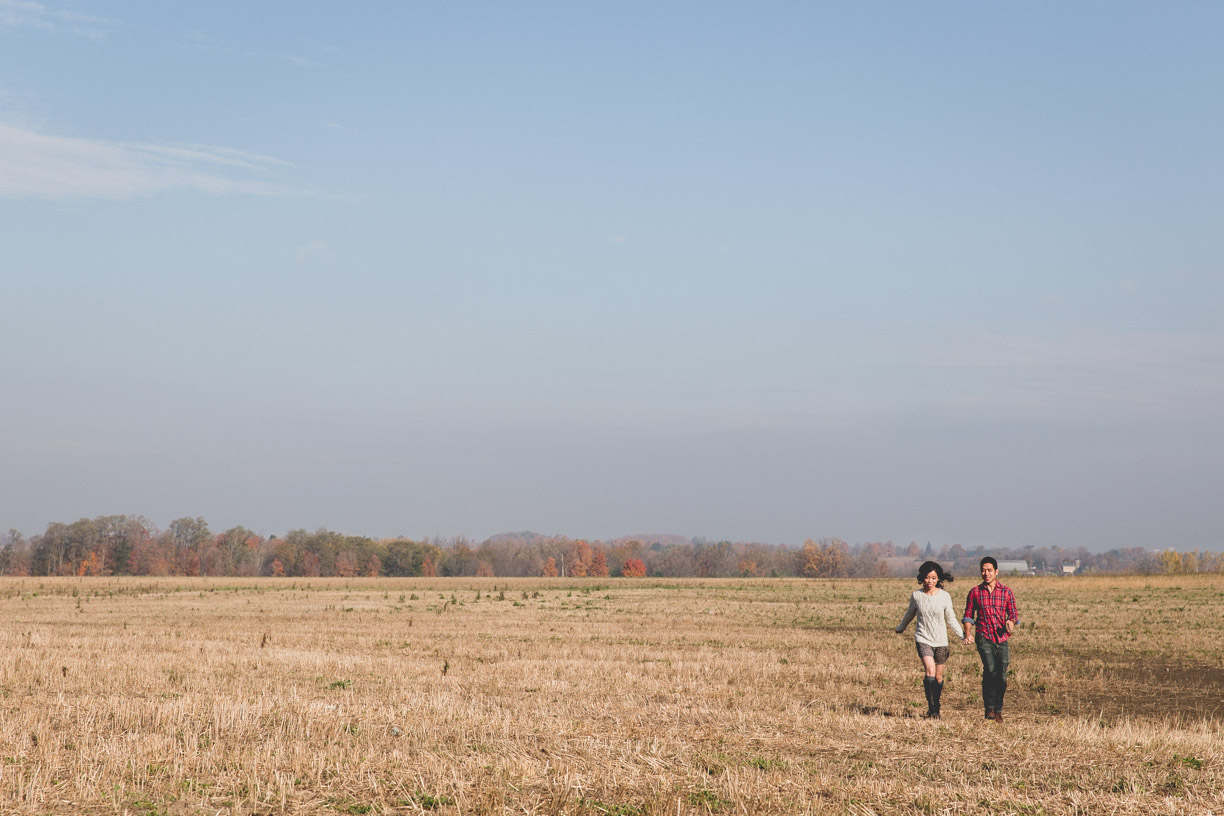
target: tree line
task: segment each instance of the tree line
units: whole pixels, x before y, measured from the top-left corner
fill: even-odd
[[[912,572],[914,561],[926,558],[971,566],[983,555],[1026,561],[1039,571],[1058,572],[1062,563],[1079,560],[1081,570],[1103,572],[1224,572],[1224,556],[1214,553],[1128,548],[1099,553],[1050,547],[967,549],[957,545],[936,550],[930,545],[871,542],[852,545],[835,538],[805,541],[801,547],[669,537],[662,541],[634,538],[600,541],[524,533],[497,536],[479,543],[460,537],[445,539],[370,538],[322,530],[294,530],[284,535],[262,536],[240,525],[215,533],[202,517],[180,517],[161,530],[141,516],[118,515],[49,524],[44,532],[29,538],[14,529],[0,538],[0,575],[71,576],[112,575],[163,576],[283,576],[306,577],[400,576],[567,577],[882,577]]]

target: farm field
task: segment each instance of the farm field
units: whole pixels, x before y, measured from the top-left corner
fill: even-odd
[[[1218,576],[1003,578],[1016,592],[1022,621],[1013,645],[1005,724],[981,720],[978,660],[972,648],[954,644],[940,721],[927,721],[912,632],[893,634],[915,583],[911,580],[395,579],[263,579],[9,578],[0,586],[0,814],[209,815],[438,813],[615,814],[1224,814],[1224,581]],[[965,577],[948,588],[959,607],[973,581]]]

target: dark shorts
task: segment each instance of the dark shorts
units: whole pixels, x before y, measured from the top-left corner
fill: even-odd
[[[935,647],[922,643],[916,642],[917,651],[920,658],[927,657],[932,657],[937,665],[943,665],[947,663],[951,649],[947,646]]]

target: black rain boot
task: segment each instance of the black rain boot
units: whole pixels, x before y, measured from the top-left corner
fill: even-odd
[[[932,684],[932,690],[931,694],[932,702],[932,718],[939,719],[941,715],[941,696],[944,683],[941,681],[934,681]]]
[[[935,681],[933,677],[924,675],[923,682],[925,695],[928,707],[926,714],[926,718],[933,718],[936,704],[934,700],[934,691]]]

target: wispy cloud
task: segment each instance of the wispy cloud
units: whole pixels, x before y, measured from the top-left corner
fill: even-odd
[[[329,264],[334,261],[334,256],[329,246],[324,242],[320,240],[315,240],[299,248],[297,255],[298,264],[316,263]]]
[[[274,195],[290,192],[272,178],[273,170],[286,166],[286,162],[233,149],[198,145],[164,145],[116,142],[50,135],[0,122],[0,197],[57,199],[74,198],[126,199],[177,190],[193,190],[202,192]]]
[[[996,415],[1058,416],[1068,419],[1116,420],[1157,419],[1174,422],[1215,413],[1224,397],[1224,334],[1116,333],[1081,331],[1061,337],[1016,336],[981,334],[944,339],[949,342],[912,350],[910,364],[936,401]]]
[[[0,0],[0,28],[33,28],[51,32],[65,30],[81,35],[95,37],[104,36],[104,29],[110,23],[105,19],[72,11],[68,11],[52,8],[43,3],[26,0]]]

